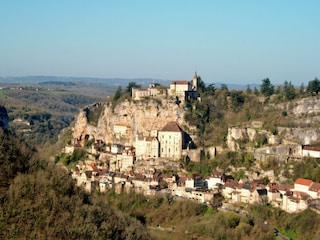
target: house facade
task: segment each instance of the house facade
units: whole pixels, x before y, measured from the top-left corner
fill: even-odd
[[[168,122],[165,127],[159,131],[158,135],[160,144],[160,157],[172,158],[177,160],[181,158],[183,146],[185,145],[184,140],[184,132],[176,122]]]
[[[302,146],[302,155],[306,157],[309,157],[320,158],[320,147],[312,146]]]
[[[159,156],[159,142],[157,138],[158,137],[147,136],[149,137],[142,136],[138,136],[137,135],[135,145],[136,143],[136,155],[137,159],[143,159],[152,157],[154,158],[158,158]]]
[[[198,84],[198,77],[196,71],[192,80],[193,81],[183,80],[175,80],[171,81],[170,86],[167,88],[157,86],[154,84],[150,84],[148,88],[132,88],[132,99],[135,100],[141,100],[148,97],[162,96],[166,96],[168,95],[173,97],[177,97],[181,100],[184,100],[189,98],[196,99],[198,96],[197,92]]]

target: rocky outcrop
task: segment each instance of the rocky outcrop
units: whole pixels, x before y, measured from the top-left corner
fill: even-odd
[[[289,142],[293,142],[302,145],[311,145],[319,142],[320,138],[320,129],[316,128],[290,128],[278,127],[279,136],[285,140],[283,141]]]
[[[310,97],[308,98],[304,98],[297,101],[296,100],[295,106],[294,106],[292,111],[294,115],[299,116],[309,114],[320,114],[320,101],[318,97]]]
[[[232,127],[228,129],[227,141],[227,145],[230,150],[233,151],[239,151],[241,148],[241,142],[244,143],[250,141],[248,142],[252,142],[256,141],[257,136],[259,132],[256,129],[247,127],[245,128],[236,127]]]
[[[78,139],[82,141],[86,138],[92,138],[99,139],[107,143],[121,143],[127,145],[133,145],[136,135],[141,134],[139,135],[149,136],[152,130],[160,130],[170,121],[176,121],[181,126],[185,125],[183,117],[184,113],[183,108],[174,103],[164,100],[158,100],[156,101],[150,100],[148,101],[141,101],[137,102],[129,101],[122,102],[114,107],[110,104],[105,105],[104,109],[100,117],[96,127],[88,124],[85,111],[81,111],[77,116],[74,129],[74,138]],[[127,134],[118,137],[114,132],[114,126],[120,124],[127,127]]]

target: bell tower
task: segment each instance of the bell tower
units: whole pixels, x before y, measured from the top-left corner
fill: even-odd
[[[197,91],[198,85],[198,78],[197,73],[196,71],[193,77],[192,84],[192,89],[193,91]]]

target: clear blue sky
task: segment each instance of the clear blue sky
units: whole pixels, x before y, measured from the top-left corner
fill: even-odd
[[[242,84],[261,83],[261,79],[269,77],[272,83],[281,84],[287,80],[298,86],[320,76],[320,22],[319,18],[320,0],[272,0],[258,1],[254,0],[214,1],[163,0],[91,1],[76,0],[36,1],[3,0],[0,4],[0,76],[46,75],[111,78],[115,77],[124,78],[149,77],[168,80],[191,79],[195,69],[205,82],[242,83]]]

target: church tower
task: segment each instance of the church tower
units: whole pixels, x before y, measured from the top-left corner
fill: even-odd
[[[193,91],[197,91],[198,85],[198,77],[196,72],[195,72],[192,82],[192,89]]]

